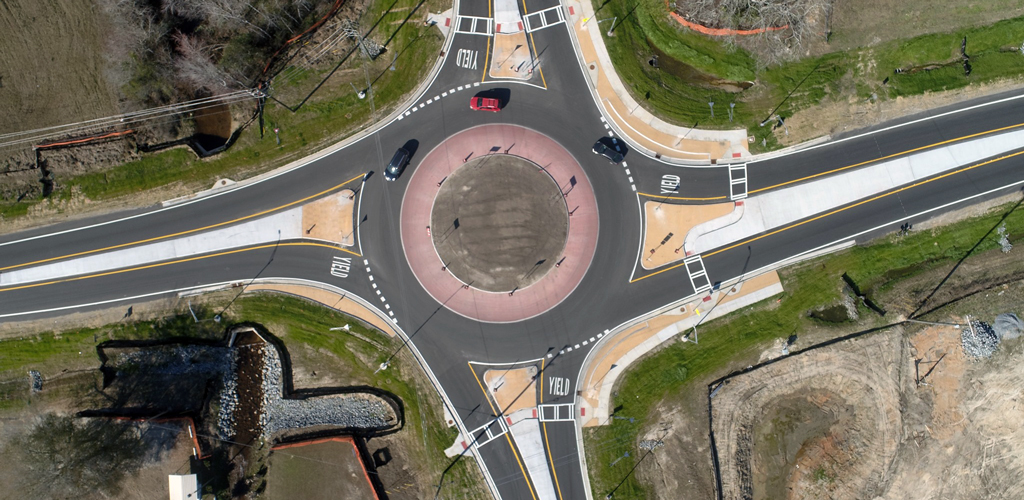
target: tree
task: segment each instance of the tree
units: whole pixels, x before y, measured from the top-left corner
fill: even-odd
[[[34,498],[77,499],[87,497],[94,491],[106,496],[115,495],[120,491],[122,480],[140,470],[144,457],[144,443],[136,426],[115,420],[103,418],[79,419],[71,416],[49,413],[42,416],[30,432],[16,440],[14,450],[21,460],[21,466],[27,469],[23,475],[25,493]]]

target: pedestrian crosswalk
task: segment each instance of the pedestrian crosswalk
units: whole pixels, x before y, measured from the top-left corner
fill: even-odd
[[[540,11],[528,14],[523,17],[525,24],[525,31],[532,32],[566,22],[563,10],[561,6],[555,6]]]
[[[494,20],[491,18],[458,15],[456,19],[455,28],[456,33],[490,36],[494,35]]]

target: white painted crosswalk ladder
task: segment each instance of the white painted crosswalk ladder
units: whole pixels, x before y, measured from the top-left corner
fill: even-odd
[[[698,254],[684,259],[684,264],[695,293],[701,293],[711,289],[712,285],[707,275],[701,256]]]
[[[473,446],[480,447],[507,433],[508,429],[503,417],[499,417],[474,430],[470,434],[474,439]],[[499,428],[498,432],[492,431],[492,427],[497,424]]]
[[[574,420],[574,403],[568,403],[564,404],[543,404],[538,406],[538,415],[541,422],[570,421]]]
[[[456,17],[455,30],[456,33],[490,36],[494,34],[494,22],[492,18],[488,18],[471,16],[464,16],[460,15]]]
[[[741,164],[733,164],[729,165],[730,190],[730,200],[734,201],[746,198],[748,196],[747,177],[747,163]]]
[[[525,29],[528,33],[559,24],[565,22],[565,17],[561,6],[555,6],[540,11],[524,15]]]

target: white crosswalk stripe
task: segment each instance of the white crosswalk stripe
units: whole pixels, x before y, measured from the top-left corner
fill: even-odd
[[[455,26],[456,33],[490,36],[494,35],[494,22],[492,18],[488,18],[471,16],[464,16],[460,15],[456,17]]]
[[[525,29],[527,33],[532,32],[566,22],[563,10],[561,6],[555,6],[540,11],[528,14],[523,17],[525,24]]]

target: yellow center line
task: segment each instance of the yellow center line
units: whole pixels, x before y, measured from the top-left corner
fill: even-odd
[[[669,200],[678,200],[699,201],[703,201],[725,199],[727,196],[722,196],[702,198],[682,197],[673,197],[669,196],[657,195],[640,192],[639,191],[638,195],[646,197],[653,198]]]
[[[256,213],[231,220],[198,228],[132,242],[119,244],[97,249],[85,251],[4,267],[0,267],[0,271],[2,271],[35,265],[97,253],[153,242],[203,231],[240,222],[293,206],[334,191],[362,177],[366,174],[361,174],[353,178],[325,190],[290,203]]]
[[[545,442],[545,446],[547,449],[548,459],[554,479],[557,490],[559,500],[562,500],[562,495],[551,451],[546,428],[546,422],[541,422]],[[543,377],[545,360],[541,358],[540,383],[539,387],[540,389],[540,404],[543,404]],[[538,418],[543,415],[538,414]],[[537,411],[541,411],[539,407]]]
[[[533,55],[533,59],[537,60],[538,58],[536,54],[534,38],[532,32],[529,32],[530,40],[530,44],[531,54]],[[535,67],[536,67],[542,79],[542,83],[545,89],[547,89],[546,81],[544,77],[542,69],[538,62]],[[526,0],[522,0],[523,8],[523,15],[526,16],[528,15],[528,10],[526,4]]]
[[[862,162],[815,174],[792,180],[771,186],[749,191],[748,195],[774,189],[791,184],[827,175],[872,163],[882,161],[896,157],[948,144],[1021,127],[1024,123],[1023,123],[968,135],[935,143],[892,154],[875,159]]]
[[[0,288],[0,292],[5,292],[25,289],[107,276],[183,263],[222,256],[269,248],[292,246],[316,246],[346,252],[358,257],[362,255],[340,247],[314,242],[290,242],[286,243],[275,243],[225,251],[213,254],[190,257],[176,260],[133,267],[80,276],[4,288]]]
[[[905,186],[822,214],[809,219],[798,222],[761,235],[756,236],[724,248],[702,255],[706,258],[750,243],[803,225],[874,201],[942,179],[1024,154],[1023,150],[952,171]],[[629,282],[632,283],[681,267],[686,263],[681,263],[635,279]]]
[[[523,466],[518,453],[509,436],[510,430],[505,433],[508,443],[513,452],[527,485],[533,499],[536,500],[536,496],[535,494],[528,476]],[[498,419],[503,417],[499,415],[489,397],[474,369],[473,368],[471,363],[467,362],[467,364],[472,372],[492,411],[492,414],[497,415]]]

